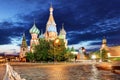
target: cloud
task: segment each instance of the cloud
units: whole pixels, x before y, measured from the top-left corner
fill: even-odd
[[[77,44],[81,43],[81,44],[87,41],[90,43],[92,43],[88,46],[93,45],[100,45],[100,42],[89,42],[90,41],[95,40],[97,41],[102,40],[103,36],[106,36],[109,42],[108,41],[109,46],[111,44],[120,44],[119,38],[120,30],[120,25],[119,27],[120,21],[120,13],[119,9],[120,5],[119,6],[120,1],[118,0],[108,0],[110,1],[102,0],[94,0],[96,1],[90,0],[63,0],[57,1],[59,0],[54,0],[53,3],[54,12],[54,16],[57,26],[58,31],[60,30],[62,22],[63,23],[64,23],[65,30],[67,31],[67,37],[69,45]],[[0,23],[0,34],[4,34],[5,35],[1,35],[0,42],[0,44],[16,44],[20,45],[21,44],[19,40],[18,42],[18,39],[22,38],[22,33],[26,32],[26,35],[28,46],[30,42],[30,36],[29,29],[32,27],[34,20],[35,19],[37,27],[43,30],[44,32],[46,28],[46,24],[49,16],[49,9],[51,1],[49,0],[36,0],[38,1],[30,0],[23,0],[19,1],[13,0],[16,2],[10,3],[10,5],[14,3],[18,4],[19,5],[14,5],[12,6],[15,13],[10,18],[3,20]],[[10,6],[5,6],[8,7]],[[9,0],[5,0],[7,1]]]
[[[93,44],[96,43],[100,43],[102,41],[98,40],[94,40],[90,41],[89,40],[87,41],[82,41],[76,44],[68,45],[68,47],[73,47],[77,50],[78,50],[82,47],[85,47],[87,51],[96,50],[97,49],[98,50],[101,46],[101,44]],[[91,45],[92,44],[94,45]]]

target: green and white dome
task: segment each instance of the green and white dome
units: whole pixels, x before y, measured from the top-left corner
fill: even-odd
[[[38,28],[36,27],[35,22],[33,26],[29,31],[31,34],[33,33],[38,34],[40,33],[40,32]]]

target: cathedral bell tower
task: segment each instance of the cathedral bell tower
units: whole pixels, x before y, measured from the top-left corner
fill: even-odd
[[[53,8],[51,4],[50,10],[49,8],[50,13],[48,21],[46,25],[45,38],[47,40],[53,40],[57,38],[57,33],[56,24],[54,20],[53,13]]]

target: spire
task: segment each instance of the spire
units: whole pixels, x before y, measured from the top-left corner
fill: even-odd
[[[35,24],[35,18],[34,20],[34,26]]]
[[[41,34],[43,34],[43,30],[41,28]]]
[[[66,32],[64,28],[64,23],[62,23],[62,28],[60,32],[61,35],[66,35]]]
[[[62,23],[62,29],[64,29],[64,23]]]
[[[107,42],[107,41],[104,35],[102,42],[104,44],[108,43]]]
[[[54,20],[53,14],[53,10],[52,3],[49,10],[50,11],[50,15],[48,20],[47,25],[52,25],[56,26],[56,24]]]
[[[25,33],[23,33],[22,45],[20,46],[25,47],[27,47],[26,36],[25,38]]]
[[[53,14],[53,9],[52,4],[51,2],[50,9],[50,14]]]

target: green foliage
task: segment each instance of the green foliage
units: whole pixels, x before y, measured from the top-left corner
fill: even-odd
[[[73,48],[72,46],[71,51],[75,51],[74,46]]]
[[[91,53],[90,56],[91,58],[92,55],[96,55],[96,58],[99,59],[100,59],[101,57],[102,61],[106,61],[108,58],[108,54],[107,56],[108,51],[104,49],[100,50],[102,51],[96,51]]]
[[[90,57],[91,59],[92,55],[96,55],[96,58],[100,58],[100,51],[96,51],[91,53],[90,52]]]
[[[56,42],[53,40],[49,41],[43,40],[45,39],[40,39],[39,41],[39,45],[36,45],[34,48],[34,53],[28,53],[27,55],[27,59],[30,61],[34,61],[32,60],[39,61],[59,61],[57,62],[62,61],[67,61],[74,57],[75,56],[71,53],[71,49],[65,48],[65,44],[63,40],[61,39],[60,38],[58,43],[54,43]],[[72,50],[74,50],[73,48]]]
[[[120,57],[113,57],[115,58],[110,58],[111,61],[120,61]]]
[[[101,54],[101,56],[103,61],[107,61],[105,60],[109,57],[107,55],[108,51],[104,49],[101,51],[102,56]]]
[[[27,51],[26,56],[27,61],[31,62],[35,62],[33,61],[35,60],[34,53],[28,52]]]
[[[39,45],[35,46],[34,52],[35,60],[38,61],[47,61],[48,54],[49,46],[49,42],[45,41],[47,40],[40,39],[39,41]]]

